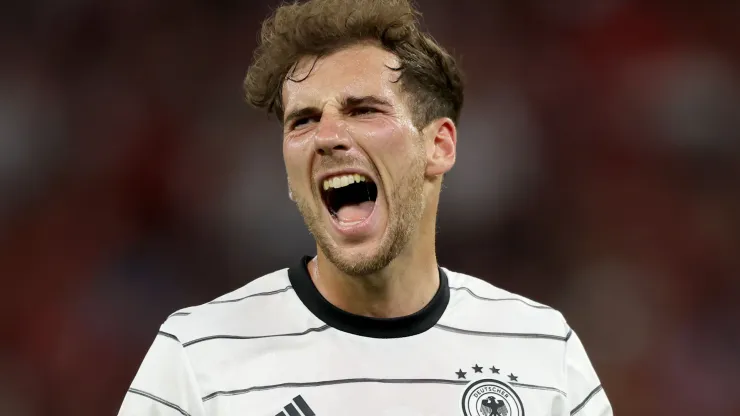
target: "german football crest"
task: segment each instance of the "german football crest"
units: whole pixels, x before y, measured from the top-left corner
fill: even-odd
[[[462,403],[463,415],[468,416],[524,416],[525,414],[521,400],[514,390],[504,382],[492,379],[480,379],[468,385],[462,397]]]
[[[512,386],[517,384],[519,377],[511,373],[507,376],[512,384],[493,378],[486,378],[483,367],[477,364],[471,368],[475,371],[470,376],[473,380],[467,384],[462,396],[462,408],[464,416],[525,416],[522,402]],[[468,379],[468,372],[461,369],[455,372],[459,381]],[[493,377],[500,374],[500,369],[493,366],[485,370],[490,370]],[[480,373],[482,378],[475,379],[476,373]]]

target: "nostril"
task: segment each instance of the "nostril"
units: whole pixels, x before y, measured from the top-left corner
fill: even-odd
[[[320,155],[324,156],[325,155],[329,155],[334,152],[337,151],[346,151],[350,148],[349,147],[343,144],[337,144],[333,146],[317,146],[316,148],[316,152]]]

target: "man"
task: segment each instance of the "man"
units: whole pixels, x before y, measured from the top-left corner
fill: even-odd
[[[504,291],[475,278],[438,267],[435,254],[435,223],[442,178],[455,162],[458,117],[463,101],[462,79],[454,60],[417,26],[416,12],[406,0],[316,0],[281,7],[264,23],[260,45],[244,82],[249,102],[276,114],[283,124],[283,150],[290,192],[317,244],[317,256],[303,258],[296,266],[268,274],[214,301],[178,312],[166,319],[125,398],[119,415],[363,416],[392,415],[605,416],[613,412],[579,339],[556,310]]]

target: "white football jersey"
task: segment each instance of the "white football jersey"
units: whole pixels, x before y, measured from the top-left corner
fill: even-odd
[[[480,279],[440,268],[440,288],[429,304],[414,315],[392,319],[377,319],[350,314],[333,306],[317,291],[305,267],[310,258],[305,256],[297,267],[273,272],[211,302],[176,312],[164,322],[124,399],[119,416],[450,416],[612,416],[611,406],[578,337],[556,310],[497,288]]]

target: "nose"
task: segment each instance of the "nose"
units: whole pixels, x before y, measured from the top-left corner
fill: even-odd
[[[335,152],[348,151],[351,145],[351,140],[348,133],[346,124],[341,120],[334,116],[325,113],[322,117],[316,130],[314,139],[315,151],[320,155],[331,155]]]

